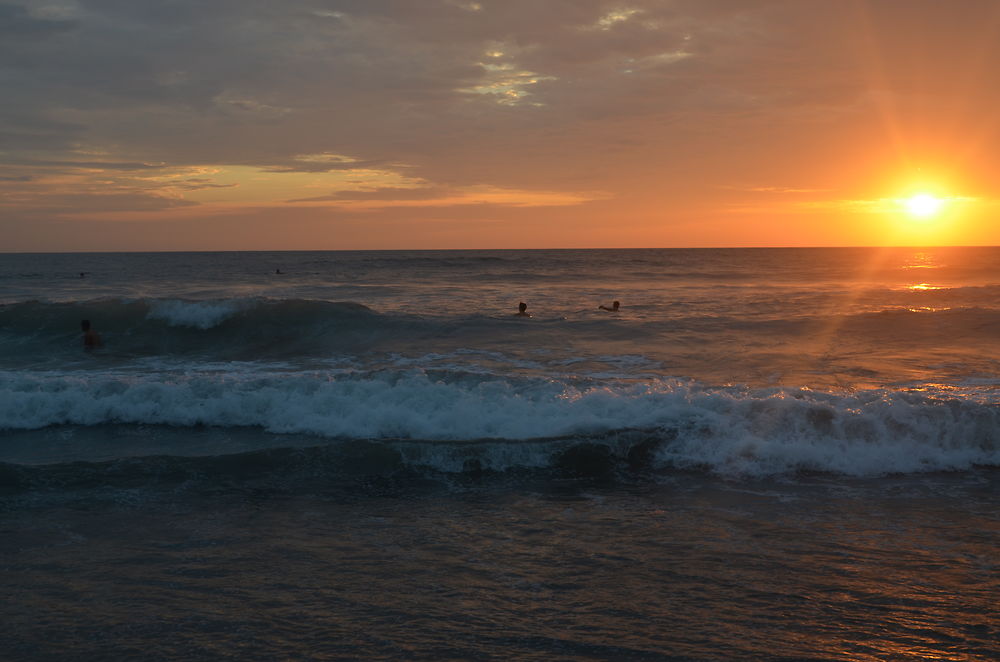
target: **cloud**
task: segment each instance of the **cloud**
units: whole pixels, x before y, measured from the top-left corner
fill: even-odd
[[[15,158],[6,161],[4,165],[47,168],[52,168],[63,171],[76,169],[97,170],[119,170],[123,171],[142,170],[152,170],[165,168],[165,164],[158,164],[137,162],[93,161],[29,159],[19,159]]]
[[[86,129],[83,125],[62,121],[53,120],[44,116],[45,109],[34,107],[34,104],[16,96],[7,96],[0,106],[0,149],[16,154],[21,152],[59,154],[71,149]],[[0,162],[10,163],[16,157],[5,157],[0,151]],[[15,89],[17,85],[11,85],[11,93]]]
[[[606,192],[597,191],[579,192],[505,189],[487,186],[457,188],[427,187],[410,188],[392,187],[338,191],[328,195],[288,200],[289,203],[332,202],[355,208],[401,207],[412,208],[449,208],[453,207],[491,205],[513,207],[551,207],[580,205],[591,201],[607,199],[612,196]]]
[[[351,155],[367,167],[389,162],[408,162],[419,168],[444,171],[455,139],[468,140],[487,122],[495,133],[517,140],[538,138],[530,134],[547,127],[549,117],[528,118],[529,124],[500,110],[467,112],[467,104],[477,97],[494,106],[545,105],[560,113],[581,102],[579,90],[588,90],[586,103],[606,106],[620,102],[621,82],[606,81],[607,69],[634,67],[674,52],[683,39],[675,30],[636,27],[636,34],[619,34],[620,28],[585,35],[577,29],[608,16],[604,3],[588,0],[549,6],[544,3],[326,2],[295,0],[284,4],[220,2],[209,6],[189,0],[177,0],[168,12],[147,3],[92,3],[71,22],[74,39],[51,38],[42,43],[22,44],[5,66],[11,92],[26,114],[46,118],[63,137],[53,150],[63,157],[67,143],[93,150],[119,149],[150,161],[176,164],[225,163],[311,170],[349,168],[349,164],[291,164],[292,155],[324,151]],[[494,159],[498,178],[511,170],[508,159]],[[507,49],[501,58],[484,55],[498,44]],[[29,136],[18,147],[31,145]]]
[[[196,206],[197,203],[185,200],[138,193],[61,193],[45,196],[43,201],[27,208],[14,206],[17,213],[26,214],[31,217],[46,216],[51,217],[113,212],[147,212]],[[0,202],[0,208],[7,206]]]
[[[34,15],[23,5],[0,3],[0,40],[32,40],[43,39],[49,36],[71,30],[78,25],[78,21],[61,19],[54,16],[46,18]],[[4,49],[0,47],[0,53]]]
[[[896,214],[906,212],[908,207],[908,198],[886,198],[872,199],[840,199],[799,202],[796,206],[806,209],[845,211],[868,214]],[[995,202],[983,200],[972,196],[952,195],[939,198],[945,207],[953,207],[957,205],[982,204],[995,205]]]
[[[556,80],[554,76],[542,76],[532,71],[518,70],[513,64],[503,63],[482,62],[478,64],[485,70],[485,78],[472,87],[458,89],[459,92],[470,94],[489,96],[497,103],[505,105],[518,105],[525,102],[532,94],[530,89],[541,81]],[[538,102],[531,102],[535,105],[543,105]]]
[[[171,188],[183,191],[197,191],[209,189],[216,189],[235,188],[240,186],[239,182],[227,183],[214,183],[212,180],[204,178],[193,178],[171,183]]]
[[[339,191],[329,195],[288,200],[289,203],[308,202],[337,201],[400,201],[427,200],[446,197],[450,193],[445,189],[433,187],[423,188],[405,188],[391,187],[389,188],[379,188],[368,190]]]
[[[387,164],[380,160],[370,160],[364,161],[340,154],[324,153],[316,154],[303,154],[291,156],[285,163],[266,165],[262,169],[269,172],[309,172],[316,173],[346,171],[362,171],[380,167]]]
[[[671,221],[696,208],[721,208],[714,198],[747,182],[791,182],[787,188],[758,185],[756,192],[808,196],[830,189],[860,188],[881,170],[938,156],[994,173],[1000,140],[991,108],[996,107],[997,2],[966,0],[960,13],[937,1],[831,3],[825,0],[550,0],[286,0],[237,0],[152,2],[7,0],[0,5],[0,165],[8,165],[0,181],[22,208],[61,209],[67,195],[81,195],[80,204],[99,203],[102,195],[136,196],[135,205],[261,205],[395,205],[404,209],[439,200],[447,207],[483,198],[510,211],[515,203],[497,200],[556,201],[614,200],[616,213],[586,221],[614,226],[661,213]],[[847,190],[843,195],[860,199],[868,192]]]
[[[785,186],[749,186],[745,187],[731,186],[727,186],[728,189],[758,193],[798,194],[807,194],[827,192],[831,189],[815,188],[787,187]]]

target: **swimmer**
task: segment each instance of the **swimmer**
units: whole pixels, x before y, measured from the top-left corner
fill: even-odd
[[[275,274],[279,275],[283,275],[283,273],[280,269],[276,269],[275,272]]]
[[[85,319],[81,321],[81,328],[83,332],[83,341],[84,349],[88,351],[97,348],[101,346],[101,340],[99,335],[95,331],[91,329],[91,325],[90,321]]]
[[[520,312],[515,313],[515,316],[526,317],[531,317],[531,314],[526,312],[527,304],[523,302],[520,302],[518,307]]]
[[[612,302],[612,306],[608,307],[603,305],[599,305],[599,309],[611,312],[619,312],[620,302],[616,300]]]

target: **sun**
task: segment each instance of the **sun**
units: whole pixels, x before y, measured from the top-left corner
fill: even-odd
[[[934,217],[941,211],[944,206],[946,201],[928,193],[918,193],[903,201],[904,206],[908,214],[913,217],[921,219],[928,219]]]

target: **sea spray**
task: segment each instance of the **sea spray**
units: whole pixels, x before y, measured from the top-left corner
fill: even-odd
[[[307,434],[330,439],[453,441],[490,439],[514,444],[538,439],[591,437],[641,429],[670,434],[670,442],[657,449],[654,462],[660,467],[699,468],[725,473],[760,475],[808,470],[854,475],[873,475],[954,469],[1000,464],[1000,408],[992,404],[880,389],[852,394],[786,389],[712,388],[679,380],[657,380],[640,383],[604,383],[575,379],[515,378],[415,370],[348,374],[317,372],[309,374],[248,370],[239,373],[148,376],[121,373],[49,377],[0,372],[0,428],[12,431],[60,425],[96,425],[120,423],[179,426],[253,426],[278,434]]]

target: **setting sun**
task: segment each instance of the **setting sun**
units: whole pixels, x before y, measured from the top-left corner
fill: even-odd
[[[923,219],[930,218],[939,213],[945,204],[945,200],[927,193],[920,193],[912,196],[904,201],[904,205],[907,211],[911,216]]]

